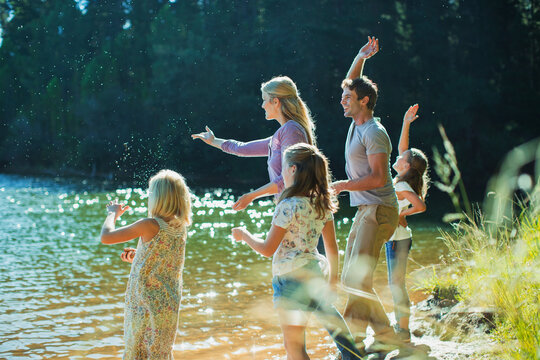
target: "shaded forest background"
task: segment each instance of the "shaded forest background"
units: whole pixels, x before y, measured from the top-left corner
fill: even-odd
[[[193,186],[257,187],[267,181],[266,162],[261,159],[237,159],[188,136],[209,126],[219,137],[249,140],[272,135],[279,123],[265,121],[260,98],[260,83],[282,73],[295,80],[316,121],[319,146],[330,159],[335,177],[344,178],[343,148],[349,121],[342,116],[340,83],[356,53],[370,34],[380,38],[381,51],[367,62],[364,73],[379,84],[380,95],[375,112],[384,121],[396,153],[403,113],[412,103],[420,103],[419,119],[412,126],[411,145],[423,149],[430,157],[434,147],[443,148],[436,124],[443,124],[456,149],[464,180],[474,199],[482,198],[488,178],[495,173],[504,154],[514,147],[539,135],[540,67],[540,7],[537,1],[529,0],[307,1],[262,0],[244,1],[192,0],[120,0],[96,1],[0,0],[0,22],[2,33],[0,52],[0,172],[30,171],[107,177],[116,180],[132,180],[142,186],[156,170],[166,167],[181,171]]]

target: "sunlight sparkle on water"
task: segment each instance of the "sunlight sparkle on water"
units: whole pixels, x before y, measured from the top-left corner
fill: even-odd
[[[213,298],[217,296],[218,294],[214,291],[210,291],[206,293],[200,293],[196,295],[199,298],[207,297],[208,298]]]
[[[89,184],[77,191],[72,181],[37,181],[0,175],[3,182],[0,191],[1,226],[9,239],[18,239],[4,243],[4,266],[0,270],[0,277],[11,279],[0,288],[0,296],[4,306],[0,311],[0,337],[4,342],[0,349],[0,358],[32,358],[37,345],[41,346],[40,358],[100,359],[121,357],[123,342],[123,301],[131,265],[121,261],[119,254],[125,246],[137,247],[137,239],[125,244],[106,246],[97,241],[100,229],[106,216],[105,205],[112,199],[130,203],[130,208],[117,223],[129,224],[147,215],[148,194],[145,189],[136,188],[115,190],[92,189]],[[257,236],[265,238],[275,206],[272,199],[253,202],[245,211],[235,212],[231,207],[236,199],[227,188],[203,191],[193,196],[193,223],[188,230],[179,330],[174,351],[177,358],[211,359],[218,351],[222,359],[277,359],[284,353],[280,328],[272,307],[271,260],[256,253],[244,244],[233,242],[230,227],[244,226]],[[421,254],[421,264],[427,264],[426,254],[433,254],[436,261],[440,253],[435,236],[419,229],[416,233],[415,245],[411,254],[415,258]],[[315,359],[335,346],[329,341],[316,348],[312,347]],[[345,239],[350,225],[337,230],[337,237]],[[21,321],[10,321],[14,310]],[[386,282],[386,272],[384,267],[382,273]],[[430,245],[437,251],[425,249]]]

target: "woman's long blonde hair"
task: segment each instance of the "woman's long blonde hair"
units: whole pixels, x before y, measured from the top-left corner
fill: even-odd
[[[309,109],[305,103],[301,98],[295,83],[288,76],[277,76],[261,85],[261,91],[269,95],[270,98],[276,98],[280,100],[281,110],[286,119],[298,122],[305,130],[307,137],[308,143],[312,145],[316,145],[315,126]]]
[[[171,170],[161,170],[149,180],[149,189],[148,212],[149,217],[153,217],[168,218],[173,217],[187,225],[191,224],[192,211],[191,210],[191,193],[182,176],[176,172]]]
[[[315,146],[302,143],[299,143],[288,147],[284,154],[285,160],[288,166],[296,165],[296,169],[293,184],[284,190],[279,198],[279,202],[287,198],[295,196],[305,196],[309,197],[317,212],[318,218],[324,218],[326,211],[336,212],[338,208],[334,190],[330,187],[331,179],[331,174],[329,168],[327,159]]]

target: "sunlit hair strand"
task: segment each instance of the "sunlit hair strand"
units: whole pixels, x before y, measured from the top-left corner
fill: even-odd
[[[192,211],[191,210],[191,196],[190,191],[183,177],[175,171],[169,170],[161,170],[149,180],[149,188],[148,213],[149,217],[171,218],[172,217],[188,225],[191,224]]]
[[[294,177],[293,184],[284,190],[279,198],[279,202],[285,199],[295,196],[305,196],[309,197],[317,212],[318,218],[324,218],[326,211],[337,212],[338,206],[334,190],[330,187],[331,179],[331,175],[326,157],[314,146],[302,143],[298,143],[290,147],[285,151],[284,156],[287,166],[295,165],[296,169]]]
[[[277,76],[261,85],[261,91],[267,94],[271,99],[276,98],[280,100],[281,110],[287,120],[293,120],[299,123],[305,130],[307,137],[308,143],[312,145],[316,145],[315,126],[309,108],[301,98],[295,83],[288,76]]]
[[[430,181],[428,173],[428,159],[424,152],[415,148],[411,148],[406,159],[410,166],[408,170],[402,175],[396,176],[396,182],[406,181],[417,194],[424,200],[426,196]]]

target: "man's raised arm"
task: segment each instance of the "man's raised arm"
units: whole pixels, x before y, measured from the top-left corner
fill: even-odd
[[[357,55],[354,59],[348,72],[346,78],[349,79],[354,79],[362,76],[364,63],[366,59],[368,59],[377,53],[379,49],[379,45],[378,40],[374,37],[368,37],[368,42],[362,47]]]

